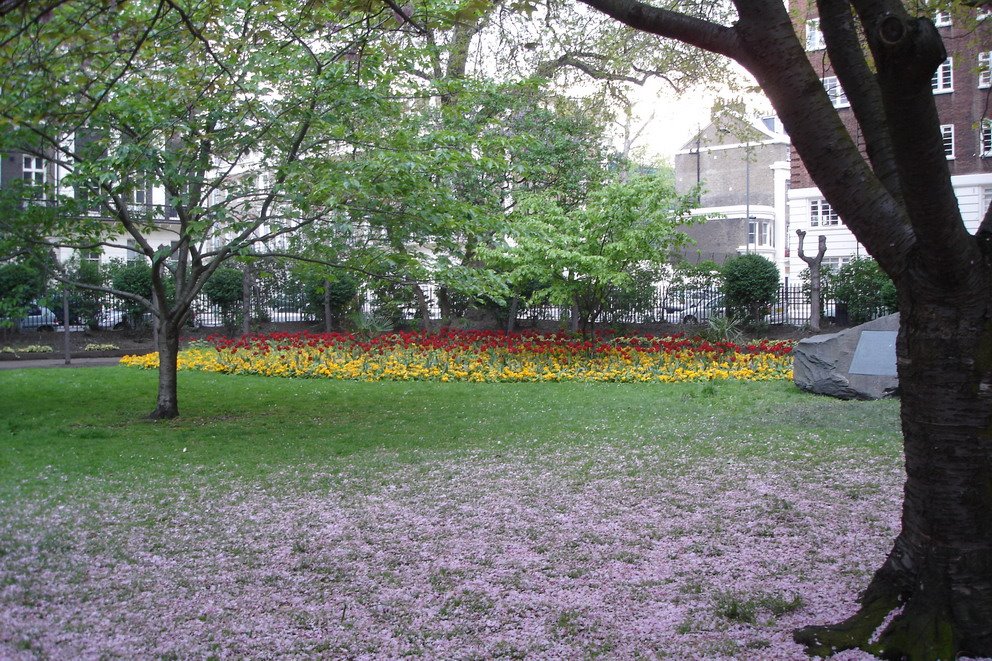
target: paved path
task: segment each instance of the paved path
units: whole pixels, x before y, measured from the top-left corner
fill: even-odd
[[[121,361],[119,357],[72,358],[70,364],[66,366],[64,357],[57,358],[14,360],[0,360],[0,370],[10,369],[41,368],[109,366],[117,365]]]

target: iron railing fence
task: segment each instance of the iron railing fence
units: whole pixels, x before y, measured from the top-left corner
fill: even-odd
[[[681,288],[661,286],[633,300],[607,303],[604,313],[595,321],[599,325],[624,324],[636,325],[705,323],[710,319],[726,312],[720,287]],[[78,294],[70,291],[70,318],[73,323],[97,325],[104,329],[136,327],[149,323],[150,316],[129,301],[110,295]],[[229,311],[229,324],[241,326],[245,309],[249,309],[250,322],[316,324],[322,321],[324,310],[311,308],[301,301],[298,291],[281,291],[269,289],[260,300],[251,300],[247,306],[242,303]],[[766,309],[762,320],[766,323],[801,327],[808,323],[810,312],[809,297],[801,285],[782,285],[774,303]],[[413,295],[402,299],[377,297],[372,292],[360,292],[354,307],[367,314],[374,314],[391,321],[415,322],[423,316]],[[566,323],[572,314],[571,307],[545,303],[532,305],[517,301],[515,325],[530,325],[537,323]],[[192,325],[196,327],[224,327],[225,312],[201,293],[193,304]],[[846,326],[845,306],[832,299],[823,301],[822,314],[824,319]],[[431,321],[439,321],[440,313],[436,285],[421,285]],[[38,300],[47,305],[61,318],[62,314],[60,293],[56,292]],[[876,317],[889,311],[880,303],[869,316]],[[511,307],[506,306],[494,316],[505,320]]]
[[[689,288],[662,285],[631,300],[608,302],[596,322],[600,324],[617,324],[704,323],[714,316],[726,314],[722,293],[719,285]],[[808,324],[811,310],[808,291],[801,285],[786,285],[782,284],[772,304],[764,312],[762,322],[800,327]],[[528,305],[523,301],[517,301],[516,322],[565,322],[571,317],[571,307],[544,303]],[[408,322],[423,317],[414,298],[403,301],[380,301],[370,292],[361,297],[361,310],[367,314],[380,313],[386,308]],[[821,318],[842,325],[847,325],[845,306],[829,298],[821,301]],[[421,285],[432,321],[440,317],[436,285]],[[890,311],[881,302],[872,309],[871,319],[886,314]]]

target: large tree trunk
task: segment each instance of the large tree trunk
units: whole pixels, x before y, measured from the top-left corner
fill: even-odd
[[[796,637],[811,653],[825,655],[835,650],[858,647],[891,659],[954,659],[959,655],[992,656],[992,407],[992,292],[988,285],[976,286],[971,291],[939,292],[920,278],[902,288],[899,346],[899,376],[907,478],[900,533],[890,553],[861,598],[862,609],[848,621],[832,627],[810,627],[797,632]],[[888,615],[901,608],[882,631],[877,631]]]
[[[167,320],[160,324],[157,342],[159,358],[157,407],[149,416],[152,419],[171,419],[179,416],[177,386],[177,365],[179,345],[179,337],[178,324],[173,320]]]

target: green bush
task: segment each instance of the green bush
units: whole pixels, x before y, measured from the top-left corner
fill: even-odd
[[[732,316],[742,319],[747,323],[754,323],[762,319],[777,298],[780,286],[778,269],[773,262],[762,256],[755,254],[746,254],[729,259],[723,266],[724,283],[723,287],[728,311]]]
[[[850,324],[859,324],[895,310],[895,289],[889,278],[881,269],[875,260],[869,257],[852,258],[852,260],[840,268],[833,278],[833,292],[838,302],[846,304]]]
[[[204,285],[203,290],[210,302],[220,308],[225,329],[229,336],[236,334],[243,316],[244,280],[244,274],[240,270],[232,268],[218,268]]]
[[[45,288],[45,281],[44,276],[40,270],[29,264],[21,262],[0,265],[0,300],[7,301],[9,305],[23,307],[42,294]]]
[[[102,307],[103,294],[101,292],[77,287],[68,288],[68,299],[70,318],[70,323],[81,323],[96,329],[96,318]],[[76,259],[67,266],[66,276],[71,281],[94,286],[102,286],[106,284],[106,278],[99,262],[86,260],[82,261]],[[50,306],[61,321],[63,309],[63,294],[64,290],[60,288],[52,294],[49,300]]]
[[[205,284],[203,290],[210,302],[218,306],[226,313],[242,303],[243,297],[243,287],[244,277],[241,271],[233,268],[218,268]]]
[[[306,308],[319,318],[323,318],[325,310],[325,292],[327,295],[330,309],[331,321],[339,325],[353,307],[358,290],[358,281],[347,273],[334,273],[323,277],[313,276],[302,282],[306,297]]]
[[[107,274],[113,288],[117,290],[141,296],[150,301],[152,297],[152,267],[146,260],[140,260],[125,262],[114,260],[107,268]],[[147,309],[141,304],[126,298],[122,298],[123,310],[128,316],[133,327],[139,325]],[[171,301],[175,294],[175,282],[170,278],[164,282],[167,300]]]
[[[151,265],[144,261],[133,261],[125,263],[117,263],[111,266],[111,282],[114,289],[144,297],[150,299],[152,294],[152,272]]]

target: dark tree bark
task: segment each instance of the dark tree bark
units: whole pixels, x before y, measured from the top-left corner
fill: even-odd
[[[332,324],[333,326],[331,303],[331,282],[325,278],[323,285],[324,290],[323,299],[324,325],[325,332],[329,333],[333,331]]]
[[[179,417],[177,381],[177,364],[179,348],[179,325],[171,320],[159,324],[157,343],[159,355],[158,385],[157,404],[155,410],[148,416],[152,419],[170,419]]]
[[[431,332],[431,316],[429,303],[422,287],[418,284],[413,284],[412,288],[417,305],[418,310],[421,316],[421,327],[424,332]]]
[[[809,320],[810,330],[818,333],[821,329],[821,309],[822,305],[821,266],[826,250],[826,235],[820,235],[818,241],[818,251],[815,257],[808,257],[804,250],[805,231],[797,229],[798,240],[798,256],[808,265],[810,272],[810,300],[811,308]]]
[[[242,316],[241,331],[243,335],[248,335],[251,330],[252,306],[252,290],[254,283],[254,279],[251,267],[246,265],[242,278]]]
[[[513,296],[511,299],[507,314],[506,333],[514,333],[519,305],[519,297]]]
[[[753,74],[772,102],[814,181],[851,231],[893,279],[898,291],[901,317],[897,350],[906,474],[901,531],[889,555],[861,597],[861,610],[842,624],[802,629],[795,636],[812,654],[827,655],[837,650],[860,648],[891,659],[953,659],[960,655],[992,656],[992,260],[988,237],[992,219],[988,214],[977,238],[966,231],[951,184],[929,80],[947,54],[931,21],[911,17],[897,0],[818,0],[817,6],[829,56],[847,94],[869,155],[865,160],[831,104],[797,37],[788,12],[781,0],[734,0],[740,19],[732,26],[720,26],[631,0],[582,0],[633,27],[733,57]],[[858,40],[856,26],[867,36],[871,65]]]

